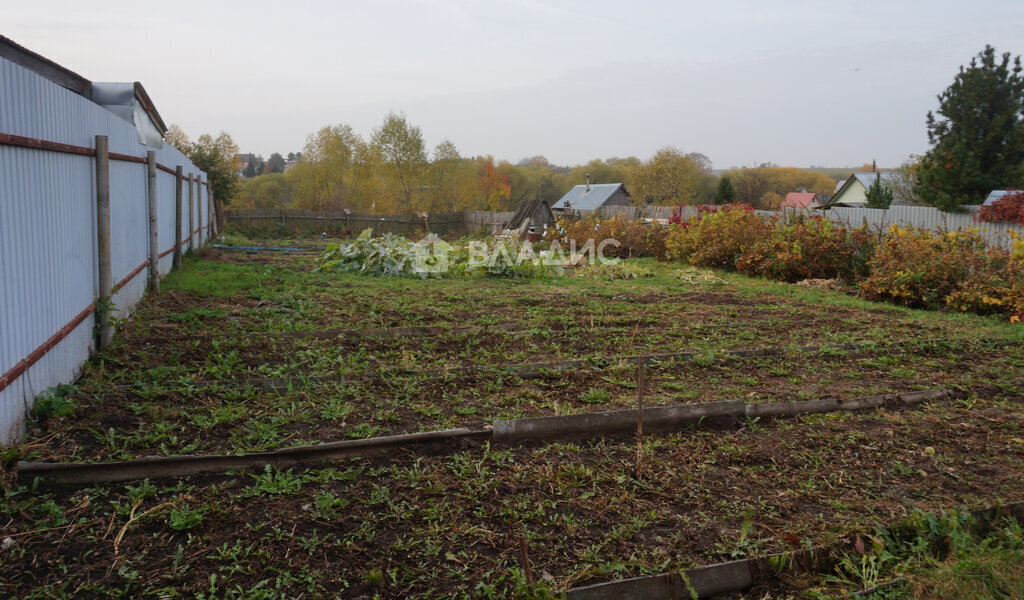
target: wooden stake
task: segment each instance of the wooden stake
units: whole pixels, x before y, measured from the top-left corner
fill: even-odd
[[[176,166],[175,177],[176,182],[175,203],[175,221],[174,250],[172,264],[172,269],[180,269],[182,262],[182,246],[181,239],[182,227],[183,195],[182,191],[183,183],[183,166]]]
[[[155,293],[159,293],[159,255],[158,232],[158,210],[157,161],[155,151],[147,151],[147,170],[148,190],[147,194],[148,204],[149,230],[149,273],[148,284],[151,291]]]
[[[638,376],[637,380],[638,392],[637,438],[636,463],[636,477],[638,480],[642,478],[643,456],[643,424],[644,402],[644,362],[642,359],[638,364]]]
[[[188,201],[189,205],[188,216],[188,249],[191,253],[195,248],[194,230],[196,222],[195,208],[196,204],[195,199],[195,188],[196,176],[190,173],[188,180]]]
[[[97,219],[98,285],[97,300],[102,304],[95,313],[99,321],[97,347],[101,349],[106,348],[112,341],[113,332],[110,322],[110,313],[113,309],[112,299],[113,293],[112,262],[109,162],[109,146],[108,137],[104,135],[95,135],[95,150]]]

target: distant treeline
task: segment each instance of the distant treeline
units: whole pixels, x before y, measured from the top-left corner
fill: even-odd
[[[359,210],[379,213],[444,212],[462,210],[512,211],[526,198],[542,198],[554,203],[575,185],[585,184],[589,173],[591,183],[624,183],[636,204],[682,205],[711,203],[720,187],[720,176],[712,173],[711,159],[698,152],[685,153],[673,147],[664,147],[646,162],[636,157],[598,159],[571,168],[552,165],[543,155],[525,158],[516,163],[495,160],[491,156],[463,157],[452,142],[444,140],[428,153],[419,127],[409,124],[403,115],[390,113],[367,141],[347,125],[327,126],[310,135],[297,161],[283,173],[267,173],[245,179],[232,206],[236,208],[330,210]],[[776,208],[787,192],[806,191],[831,196],[837,180],[819,171],[766,164],[726,171],[738,200],[765,209]]]

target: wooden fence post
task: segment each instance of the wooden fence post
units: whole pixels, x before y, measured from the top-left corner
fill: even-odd
[[[182,223],[183,177],[183,167],[179,165],[176,168],[175,174],[176,182],[175,205],[175,221],[174,248],[172,268],[177,269],[181,269],[182,259],[181,235]]]
[[[195,206],[194,195],[195,181],[196,177],[191,172],[188,178],[189,186],[188,199],[189,203],[188,220],[188,247],[189,251],[193,251],[195,246],[194,239],[194,233],[195,221],[194,210]]]
[[[208,218],[207,220],[208,224],[208,237],[212,240],[216,234],[216,230],[215,207],[212,188],[209,184],[209,179],[207,182],[207,196]]]
[[[149,262],[150,266],[149,279],[149,287],[154,292],[159,292],[159,257],[158,234],[157,164],[155,151],[147,151],[148,204],[149,218]]]
[[[96,174],[97,230],[98,266],[98,295],[95,314],[98,321],[98,331],[97,348],[102,349],[108,347],[112,340],[112,331],[110,325],[110,313],[113,307],[112,298],[113,293],[111,234],[109,160],[108,136],[98,134],[95,138]]]

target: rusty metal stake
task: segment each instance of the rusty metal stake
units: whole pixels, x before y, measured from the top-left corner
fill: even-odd
[[[643,456],[643,425],[644,403],[644,369],[645,361],[641,360],[638,365],[638,375],[637,379],[638,395],[637,434],[636,467],[636,477],[638,480],[642,478]]]
[[[525,526],[520,539],[520,548],[521,560],[527,585],[532,587],[534,584],[534,580],[529,558]]]

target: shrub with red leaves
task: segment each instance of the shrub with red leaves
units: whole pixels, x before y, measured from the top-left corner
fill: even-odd
[[[974,220],[980,222],[1009,222],[1024,226],[1024,191],[1010,191],[1001,198],[990,205],[984,206],[973,215]]]

